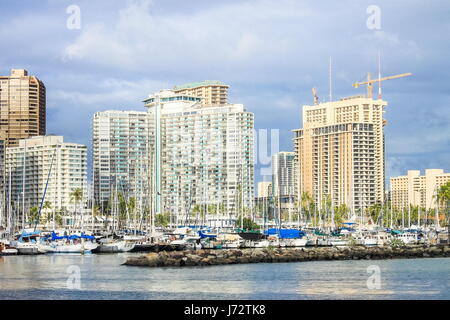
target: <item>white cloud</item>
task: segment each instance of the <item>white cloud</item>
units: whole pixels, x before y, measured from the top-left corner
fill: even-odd
[[[57,89],[50,92],[50,98],[59,101],[63,101],[66,103],[77,104],[80,108],[85,107],[89,109],[93,109],[101,107],[134,106],[143,107],[141,101],[151,93],[155,92],[167,85],[164,82],[148,80],[144,80],[130,81],[112,78],[108,78],[101,80],[91,77],[82,77],[85,86],[90,87],[89,91],[69,87]]]
[[[117,21],[108,26],[100,23],[85,26],[77,40],[65,47],[62,57],[66,62],[79,60],[111,66],[121,69],[133,70],[148,67],[159,67],[173,63],[187,67],[185,63],[200,62],[203,67],[218,63],[225,64],[229,62],[244,61],[250,63],[264,59],[272,59],[296,44],[279,37],[273,37],[267,41],[271,34],[275,34],[280,31],[268,22],[279,21],[281,29],[286,21],[297,22],[310,12],[297,3],[290,1],[265,1],[258,3],[237,3],[225,4],[206,10],[202,10],[190,15],[181,15],[177,13],[158,15],[152,14],[150,1],[134,1],[120,11]],[[287,35],[292,34],[292,30],[285,30]]]

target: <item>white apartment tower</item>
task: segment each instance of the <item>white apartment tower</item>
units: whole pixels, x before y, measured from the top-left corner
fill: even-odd
[[[274,196],[291,197],[295,197],[295,177],[294,172],[295,168],[294,166],[295,152],[280,152],[272,155],[272,189]]]
[[[93,119],[93,176],[95,200],[98,206],[104,205],[106,201],[110,200],[112,195],[121,192],[127,200],[133,196],[139,204],[148,203],[147,198],[149,185],[148,184],[149,160],[149,148],[150,134],[147,112],[109,110],[95,113]]]
[[[242,104],[213,104],[205,105],[202,98],[183,93],[177,93],[172,90],[163,90],[151,96],[144,101],[149,113],[150,121],[155,123],[155,166],[158,170],[152,174],[156,197],[156,212],[168,213],[179,221],[187,217],[195,206],[207,208],[222,206],[224,214],[239,214],[242,210],[253,206],[254,188],[253,145],[254,115],[246,110]]]
[[[52,209],[57,210],[65,209],[73,213],[77,204],[71,198],[71,193],[76,189],[81,189],[83,194],[83,204],[87,199],[87,146],[80,144],[64,142],[63,136],[40,136],[19,140],[19,146],[6,148],[5,159],[5,170],[6,194],[8,198],[10,188],[12,205],[21,211],[24,205],[27,212],[30,207],[40,207],[48,179],[48,184],[44,200],[50,202]]]

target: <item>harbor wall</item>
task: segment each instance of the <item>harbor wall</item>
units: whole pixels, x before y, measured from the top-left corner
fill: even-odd
[[[365,247],[361,246],[347,247],[296,248],[233,249],[213,250],[190,250],[166,252],[168,251],[154,252],[136,257],[129,257],[124,264],[131,266],[162,267],[208,266],[213,265],[239,264],[248,263],[268,263],[291,262],[335,260],[368,260],[420,258],[443,257],[450,257],[450,246],[444,245],[437,245],[433,246],[384,247]]]

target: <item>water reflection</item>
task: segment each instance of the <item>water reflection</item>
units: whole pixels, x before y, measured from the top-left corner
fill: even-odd
[[[16,256],[0,257],[0,298],[11,299],[32,299],[39,293],[40,298],[57,299],[88,299],[92,298],[131,299],[368,299],[450,299],[450,259],[385,260],[381,261],[333,261],[271,264],[257,264],[178,268],[141,268],[122,265],[131,253],[106,255],[62,255]],[[367,267],[374,264],[380,267],[381,285],[380,289],[369,289],[367,285],[368,276]],[[68,290],[67,283],[69,266],[79,266],[81,290]]]

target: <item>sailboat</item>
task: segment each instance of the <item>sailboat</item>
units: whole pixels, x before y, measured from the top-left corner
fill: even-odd
[[[105,239],[100,240],[100,244],[98,246],[94,251],[96,253],[112,253],[127,252],[133,250],[137,243],[133,240],[121,239],[117,239],[107,238]]]
[[[89,253],[98,247],[98,245],[95,241],[95,237],[93,236],[86,235],[82,232],[81,235],[62,236],[58,236],[55,232],[52,232],[51,238],[44,238],[38,245],[40,252],[45,253]]]

